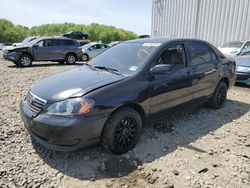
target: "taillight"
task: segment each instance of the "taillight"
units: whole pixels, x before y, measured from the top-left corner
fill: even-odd
[[[78,48],[81,50],[82,52],[82,48]]]

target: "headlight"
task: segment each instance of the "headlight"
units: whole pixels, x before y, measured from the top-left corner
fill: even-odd
[[[94,105],[95,102],[91,99],[87,98],[74,98],[63,101],[57,102],[51,105],[47,108],[47,114],[52,115],[60,115],[64,116],[73,115],[78,115],[87,113],[91,110]]]

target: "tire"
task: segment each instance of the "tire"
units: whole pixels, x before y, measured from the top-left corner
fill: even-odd
[[[77,59],[75,54],[71,53],[69,54],[67,54],[65,58],[65,62],[68,64],[72,64],[70,65],[75,64]]]
[[[20,55],[20,57],[18,61],[18,66],[23,67],[28,67],[32,65],[32,60],[31,56],[30,56],[27,54],[24,54]]]
[[[103,146],[110,151],[116,154],[120,154],[125,153],[134,148],[140,136],[142,128],[142,119],[139,113],[135,110],[131,108],[124,108],[114,113],[106,122],[102,133],[101,140]]]
[[[209,107],[214,109],[218,109],[222,107],[224,104],[226,100],[227,96],[227,88],[228,90],[226,83],[223,81],[221,81],[217,86],[208,104]]]
[[[84,61],[88,61],[89,60],[89,56],[87,54],[83,54],[82,59]]]

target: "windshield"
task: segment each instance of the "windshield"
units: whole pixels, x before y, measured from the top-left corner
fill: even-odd
[[[26,43],[25,46],[32,46],[41,40],[42,39],[36,38],[38,39],[31,40],[31,41]]]
[[[224,48],[240,48],[243,44],[243,42],[229,42],[225,44],[221,47]]]
[[[97,67],[103,66],[106,67],[117,70],[120,73],[124,75],[132,75],[136,73],[139,69],[145,62],[160,44],[161,43],[146,43],[126,42],[128,43],[123,43],[107,50],[89,62],[92,66]]]
[[[88,43],[90,44],[86,44],[82,46],[83,49],[87,49],[93,45],[94,44]]]
[[[242,56],[249,56],[250,58],[250,46],[246,47],[243,51]]]

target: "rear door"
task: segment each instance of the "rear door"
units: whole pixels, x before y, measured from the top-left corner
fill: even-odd
[[[75,44],[73,40],[65,40],[59,39],[61,40],[58,40],[59,47],[58,48],[58,59],[65,59],[66,54],[70,52],[74,52],[74,50]]]
[[[188,45],[189,56],[191,65],[193,72],[193,78],[194,94],[193,98],[195,99],[199,98],[206,97],[212,94],[215,88],[219,78],[219,70],[218,72],[219,67],[217,66],[220,66],[218,58],[216,54],[210,46],[205,43],[199,42],[189,42]]]

